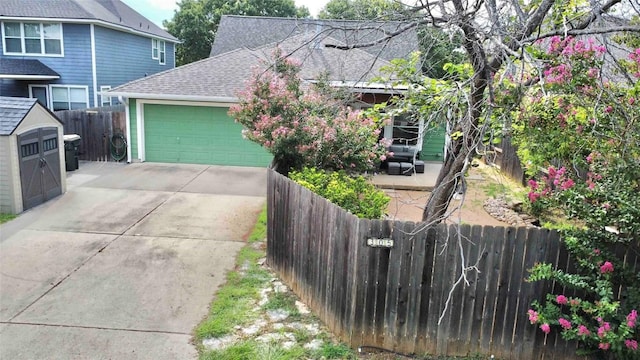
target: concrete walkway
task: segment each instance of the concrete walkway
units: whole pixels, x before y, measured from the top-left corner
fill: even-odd
[[[152,164],[80,163],[80,170],[68,173],[68,193],[24,213],[14,220],[0,226],[0,359],[190,359],[198,357],[195,348],[190,342],[192,331],[205,315],[216,290],[225,280],[224,274],[233,267],[235,258],[265,201],[266,169],[192,165]]]

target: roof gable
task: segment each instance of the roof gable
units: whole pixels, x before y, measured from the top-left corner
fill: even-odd
[[[0,5],[0,17],[17,18],[59,19],[80,20],[85,20],[105,23],[154,36],[177,42],[176,38],[119,0],[1,0]]]
[[[319,39],[330,38],[335,39],[346,46],[373,42],[408,25],[407,23],[392,21],[387,22],[375,21],[326,20],[289,18],[263,17],[225,15],[221,19],[212,48],[211,57],[232,50],[243,47],[254,49],[269,43],[280,42],[289,37],[305,34],[309,38]],[[418,38],[414,27],[402,33],[374,46],[360,48],[365,52],[388,61],[395,58],[405,58],[412,52],[418,50]]]

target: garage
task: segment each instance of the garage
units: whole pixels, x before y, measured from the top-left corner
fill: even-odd
[[[242,127],[227,115],[228,107],[205,106],[146,103],[141,102],[137,105],[141,107],[143,130],[144,160],[150,162],[189,163],[200,164],[247,166],[267,167],[273,157],[260,146],[242,137]]]
[[[66,188],[66,172],[64,166],[64,149],[61,143],[63,136],[63,125],[53,114],[34,99],[6,97],[0,97],[0,164],[0,212],[17,214],[40,204],[65,192]]]

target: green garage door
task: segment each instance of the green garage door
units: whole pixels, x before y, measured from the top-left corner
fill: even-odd
[[[197,106],[188,106],[144,104],[145,145],[146,161],[155,162],[187,163],[267,167],[273,157],[257,144],[242,138],[241,132],[242,126],[236,123],[227,114],[228,108]]]

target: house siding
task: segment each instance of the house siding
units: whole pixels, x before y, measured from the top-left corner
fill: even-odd
[[[104,86],[114,87],[155,73],[173,68],[174,58],[173,43],[166,42],[166,56],[164,65],[160,65],[158,59],[152,59],[152,38],[122,32],[99,26],[95,26],[94,32],[96,47],[97,87]]]
[[[77,85],[89,86],[89,104],[91,107],[93,98],[90,25],[86,24],[63,24],[63,37],[64,57],[42,56],[7,55],[1,54],[0,58],[25,59],[36,59],[55,71],[60,75],[60,79],[49,81],[45,84]],[[2,81],[3,88],[0,88],[0,93],[4,96],[18,96],[29,97],[28,84],[43,84],[43,81]]]
[[[17,180],[15,174],[19,174],[19,170],[17,162],[13,160],[17,157],[15,136],[0,136],[0,164],[2,164],[2,171],[0,171],[0,212],[5,213],[17,213],[21,212],[21,193],[17,197],[16,195],[19,190],[17,189],[19,178]]]

